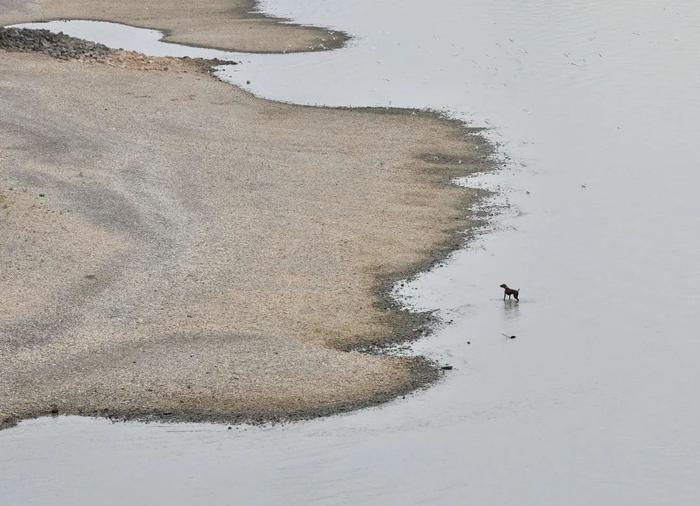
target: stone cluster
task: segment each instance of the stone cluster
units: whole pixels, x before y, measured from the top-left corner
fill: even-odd
[[[107,46],[71,37],[62,33],[55,34],[47,30],[38,30],[14,28],[0,27],[0,49],[25,52],[40,52],[56,58],[65,60],[91,58],[100,58],[109,54],[111,50]]]

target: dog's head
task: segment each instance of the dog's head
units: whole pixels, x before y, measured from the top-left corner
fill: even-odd
[[[508,288],[506,284],[504,283],[498,286],[502,288],[504,289],[507,289]]]

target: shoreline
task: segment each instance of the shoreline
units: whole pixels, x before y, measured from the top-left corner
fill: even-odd
[[[212,11],[204,15],[200,9],[188,12],[181,12],[168,19],[157,18],[144,3],[133,0],[117,4],[99,5],[95,2],[76,0],[64,0],[57,2],[42,0],[33,3],[28,11],[26,5],[13,10],[13,2],[10,0],[5,12],[0,12],[0,26],[34,22],[45,22],[75,19],[90,21],[103,21],[159,31],[163,34],[161,41],[187,46],[256,54],[274,54],[325,51],[342,48],[351,40],[351,36],[342,31],[295,23],[288,19],[271,16],[259,11],[259,0],[207,0],[209,5],[203,6]],[[178,0],[159,0],[153,5],[158,5],[162,14],[182,10],[182,6],[174,7]],[[246,27],[250,32],[250,37],[240,35]],[[195,24],[193,20],[197,14],[203,18]],[[0,0],[1,9],[5,0]],[[215,23],[220,24],[217,29]]]
[[[436,321],[429,313],[411,313],[392,298],[390,292],[395,281],[411,277],[430,268],[443,260],[466,242],[468,232],[474,225],[475,218],[467,214],[468,209],[478,200],[480,191],[464,188],[453,211],[457,210],[460,217],[445,233],[445,238],[420,254],[418,259],[398,271],[375,273],[372,304],[383,312],[385,329],[390,329],[381,335],[367,336],[351,341],[344,339],[326,339],[323,344],[333,349],[345,351],[381,347],[391,344],[413,340],[431,333]],[[100,412],[86,412],[67,409],[58,409],[59,414],[75,414],[104,417],[121,420],[155,420],[189,422],[248,422],[257,423],[314,418],[380,404],[430,384],[440,378],[440,372],[435,365],[421,357],[400,360],[409,371],[408,379],[389,389],[358,400],[339,401],[312,409],[286,410],[282,412],[268,411],[263,414],[207,413],[148,410],[144,413],[134,409],[123,412],[112,409]],[[478,159],[467,160],[458,167],[454,163],[456,159],[448,153],[432,152],[419,153],[418,159],[427,164],[423,169],[430,185],[443,189],[454,186],[451,181],[456,177],[490,170],[493,164],[490,158],[492,148],[483,137],[475,135],[478,129],[468,129],[462,123],[431,112],[397,109],[371,108],[321,108],[288,105],[295,109],[323,109],[341,114],[345,112],[364,113],[371,115],[407,117],[416,120],[437,122],[452,131],[460,130],[461,142],[477,143],[477,150],[481,147]],[[22,419],[51,414],[43,411],[5,420],[0,426],[4,428]],[[279,103],[255,97],[254,100],[270,104]],[[237,92],[254,96],[241,89]]]

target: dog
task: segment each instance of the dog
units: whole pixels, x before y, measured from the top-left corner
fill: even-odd
[[[503,299],[505,302],[506,296],[510,299],[514,297],[516,301],[519,301],[519,289],[512,289],[508,287],[504,282],[503,284],[499,285],[500,287],[504,289],[504,295]]]

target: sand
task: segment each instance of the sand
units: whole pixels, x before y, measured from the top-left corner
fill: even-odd
[[[116,2],[88,0],[0,0],[0,25],[61,19],[87,19],[119,22],[135,26],[158,29],[166,33],[165,40],[185,44],[245,52],[268,53],[315,51],[341,47],[349,38],[342,32],[294,24],[285,19],[264,16],[255,12],[257,2],[252,0],[200,0],[195,2],[183,0],[123,0]]]
[[[417,111],[332,109],[295,106],[262,100],[208,75],[197,62],[132,57],[120,53],[101,62],[60,61],[38,54],[0,52],[0,264],[0,364],[0,426],[47,413],[96,415],[120,418],[227,421],[262,421],[317,416],[374,404],[406,393],[437,378],[437,370],[426,361],[357,352],[357,347],[414,337],[422,332],[423,317],[397,310],[385,297],[390,281],[426,267],[462,243],[458,232],[470,226],[468,211],[475,192],[448,184],[452,177],[487,168],[489,149],[483,140],[458,123]]]

